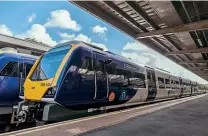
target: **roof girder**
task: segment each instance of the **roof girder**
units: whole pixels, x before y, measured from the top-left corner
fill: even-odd
[[[166,56],[173,55],[179,55],[183,54],[181,55],[186,54],[199,53],[208,53],[208,47],[204,47],[202,48],[188,49],[185,50],[175,51],[165,53]]]
[[[160,35],[165,35],[174,33],[185,32],[195,31],[208,29],[208,19],[206,20],[204,20],[191,23],[187,24],[181,25],[170,27],[165,28],[154,31],[143,33],[138,34],[136,35],[137,39],[152,37]]]

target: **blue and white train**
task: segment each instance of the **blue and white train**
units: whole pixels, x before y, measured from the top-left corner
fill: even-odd
[[[49,109],[44,107],[49,103],[60,105],[68,109],[77,110],[83,110],[91,108],[96,108],[110,106],[116,106],[124,104],[132,104],[140,102],[159,100],[159,99],[174,98],[184,96],[189,96],[195,94],[203,93],[202,91],[197,89],[197,83],[190,80],[175,76],[165,71],[148,67],[143,67],[133,63],[131,59],[127,59],[123,57],[110,52],[103,51],[102,49],[86,43],[77,41],[72,41],[58,45],[51,49],[39,58],[33,66],[25,81],[24,89],[20,97],[26,101],[19,108],[18,118],[30,119],[41,119],[42,116],[45,115],[44,110]]]

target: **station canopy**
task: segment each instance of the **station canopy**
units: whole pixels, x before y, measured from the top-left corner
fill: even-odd
[[[166,56],[178,64],[191,71],[204,79],[208,81],[208,29],[208,1],[90,1],[69,1],[90,13],[113,26],[147,46],[160,53]]]

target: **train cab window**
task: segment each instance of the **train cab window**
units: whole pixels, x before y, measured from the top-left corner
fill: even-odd
[[[170,84],[170,80],[169,79],[165,79],[166,88],[171,88]]]
[[[159,88],[164,89],[165,87],[164,78],[158,77],[158,82]]]
[[[4,67],[5,68],[1,71],[0,76],[17,76],[17,72],[15,72],[17,68],[18,64],[17,62],[10,62]]]

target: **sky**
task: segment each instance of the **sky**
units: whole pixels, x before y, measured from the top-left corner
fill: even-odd
[[[129,58],[136,63],[142,65],[146,65],[163,69],[169,71],[175,75],[185,77],[200,83],[208,83],[203,79],[173,62],[167,58],[152,50],[128,36],[123,33],[110,25],[98,19],[87,12],[66,1],[58,2],[27,2],[0,2],[0,14],[1,12],[0,21],[0,33],[7,35],[16,37],[21,38],[35,38],[37,41],[45,43],[51,46],[72,40],[79,40],[91,43],[104,49],[123,56]]]

